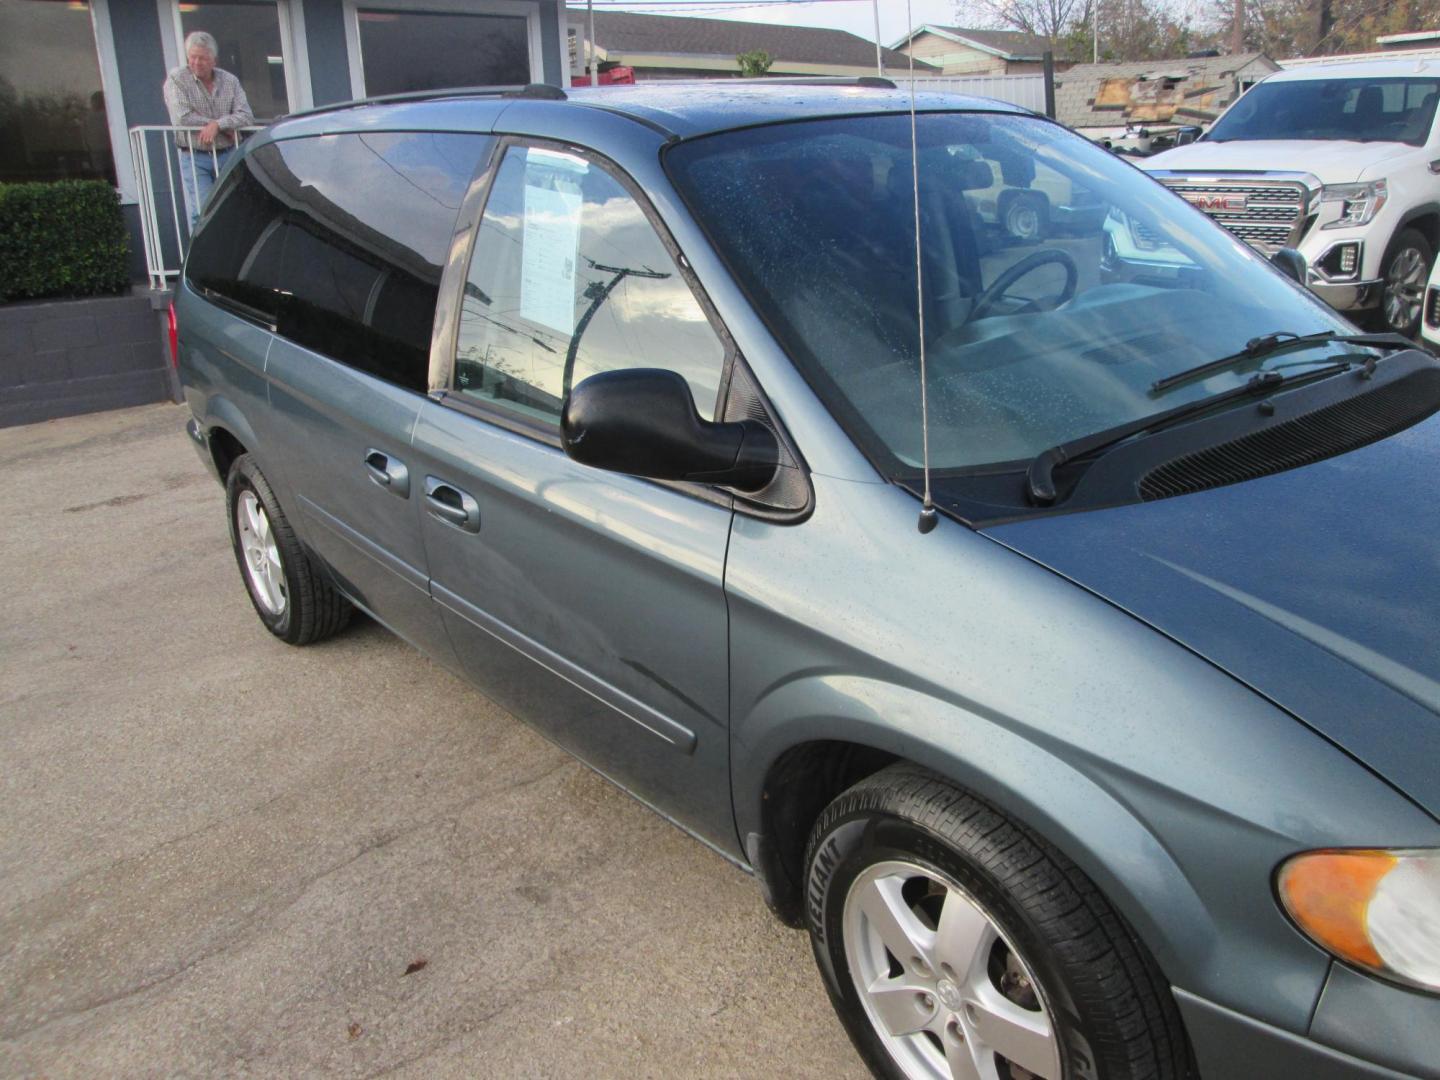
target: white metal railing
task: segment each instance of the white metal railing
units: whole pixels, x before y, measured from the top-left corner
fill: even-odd
[[[1017,74],[1013,75],[977,75],[933,76],[917,75],[913,80],[917,91],[950,93],[998,99],[1040,112],[1045,110],[1045,87],[1043,74]],[[903,70],[887,72],[887,76],[903,87],[908,87],[910,79]]]
[[[191,231],[185,189],[189,185],[189,199],[198,206],[199,202],[195,170],[191,168],[188,185],[177,134],[199,132],[200,128],[169,125],[139,125],[129,130],[131,155],[136,177],[142,236],[150,287],[159,290],[167,288],[170,280],[178,277],[189,244]],[[211,155],[212,165],[218,165],[219,150],[213,147],[206,151],[197,145],[190,153]],[[260,129],[248,126],[235,133],[240,137]]]

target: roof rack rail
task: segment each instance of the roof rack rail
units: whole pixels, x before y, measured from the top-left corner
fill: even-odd
[[[403,103],[463,97],[506,97],[539,98],[562,100],[566,97],[563,90],[550,84],[532,83],[518,90],[489,87],[451,87],[374,96],[334,103],[288,114],[280,119],[308,117],[374,105]]]
[[[559,87],[545,83],[531,83],[517,91],[504,91],[502,96],[508,98],[517,98],[547,100],[568,100],[566,93]]]

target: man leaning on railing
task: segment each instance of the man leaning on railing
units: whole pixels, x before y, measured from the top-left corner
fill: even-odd
[[[185,38],[187,64],[171,71],[165,81],[164,94],[172,125],[199,129],[177,134],[184,199],[192,231],[218,174],[237,144],[236,130],[254,124],[254,117],[243,89],[237,77],[215,66],[218,47],[213,36],[203,31],[194,31]]]

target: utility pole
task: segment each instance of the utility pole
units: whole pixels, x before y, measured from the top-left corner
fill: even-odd
[[[1233,20],[1231,31],[1230,49],[1232,54],[1238,54],[1244,51],[1244,36],[1245,0],[1234,0]]]
[[[873,0],[876,52],[877,75],[883,78],[884,74],[883,60],[880,36],[879,0]]]
[[[587,68],[589,75],[589,84],[592,88],[599,83],[596,71],[596,50],[594,22],[593,0],[587,0],[587,34],[589,54],[589,62]]]

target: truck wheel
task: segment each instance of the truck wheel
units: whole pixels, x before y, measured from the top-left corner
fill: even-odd
[[[346,624],[353,606],[333,586],[295,536],[268,483],[249,453],[236,458],[227,476],[227,500],[233,550],[253,606],[269,632],[292,645],[306,645],[334,634]]]
[[[915,765],[895,765],[865,780],[838,797],[820,816],[807,846],[807,920],[818,965],[834,1006],[853,1042],[877,1077],[919,1080],[972,1076],[999,1080],[1182,1077],[1188,1075],[1190,1055],[1180,1019],[1163,978],[1142,945],[1083,873],[1046,842],[980,800]]]
[[[1386,330],[1412,337],[1418,332],[1425,291],[1431,269],[1433,254],[1431,247],[1424,235],[1413,229],[1403,229],[1391,242],[1382,267],[1382,296],[1379,314]]]
[[[1044,238],[1048,221],[1047,204],[1041,199],[1030,196],[1019,196],[1009,201],[1004,211],[1002,224],[1008,235],[1017,241],[1024,243],[1037,242]]]

